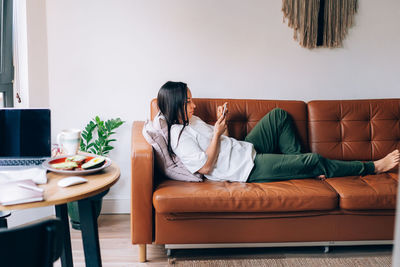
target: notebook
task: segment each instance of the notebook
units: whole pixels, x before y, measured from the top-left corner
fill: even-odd
[[[40,201],[44,200],[44,195],[43,191],[39,191],[40,189],[33,180],[22,180],[4,183],[0,184],[0,204],[4,206],[8,205],[12,205]]]

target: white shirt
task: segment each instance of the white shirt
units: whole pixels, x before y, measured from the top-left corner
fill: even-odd
[[[203,167],[207,160],[207,156],[205,152],[210,144],[212,139],[214,126],[207,124],[196,116],[192,116],[188,125],[184,129],[179,139],[179,135],[184,125],[172,125],[171,130],[171,146],[174,152],[180,159],[185,166],[190,172],[194,173]],[[247,179],[254,165],[254,160],[256,153],[252,143],[238,140],[222,135],[220,145],[219,155],[212,171],[208,174],[204,176],[211,180],[219,181],[246,182]]]

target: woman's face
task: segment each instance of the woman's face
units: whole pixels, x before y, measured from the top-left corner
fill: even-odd
[[[196,106],[193,100],[192,99],[192,95],[190,90],[188,89],[187,88],[187,93],[186,108],[189,121],[192,118],[194,111],[196,107]]]

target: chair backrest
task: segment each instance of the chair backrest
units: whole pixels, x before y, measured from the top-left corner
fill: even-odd
[[[47,220],[18,227],[6,229],[0,229],[0,266],[4,267],[19,266],[44,267],[53,266],[53,262],[59,258],[61,254],[63,246],[63,240],[64,231],[62,222],[58,219],[50,219]]]
[[[11,213],[8,211],[0,211],[0,228],[7,228],[7,217],[10,216]]]

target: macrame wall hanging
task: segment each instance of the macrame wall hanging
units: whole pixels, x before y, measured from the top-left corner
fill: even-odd
[[[352,27],[354,15],[357,11],[357,0],[283,0],[282,9],[284,16],[284,21],[285,23],[285,18],[288,19],[288,26],[294,29],[294,39],[299,41],[300,46],[308,48],[323,47],[333,48],[342,46],[342,42],[346,35],[349,27]]]

